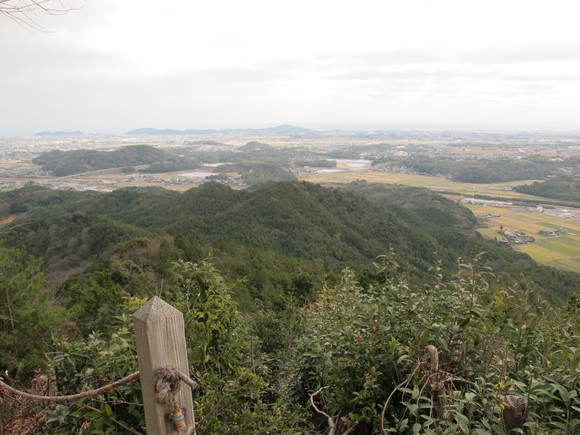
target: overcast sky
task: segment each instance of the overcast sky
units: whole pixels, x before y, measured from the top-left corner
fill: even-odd
[[[484,1],[454,0],[292,0],[174,0],[170,1],[62,0],[67,6],[80,8],[62,16],[36,16],[44,31],[29,31],[0,15],[0,136],[29,135],[41,130],[81,130],[86,133],[120,133],[140,127],[176,128],[268,127],[284,123],[316,128],[340,125],[398,126],[415,125],[448,128],[487,128],[580,130],[580,3],[576,0],[553,1],[519,0]]]

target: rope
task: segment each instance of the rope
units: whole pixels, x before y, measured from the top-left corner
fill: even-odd
[[[154,377],[156,402],[160,404],[168,404],[170,407],[170,412],[174,413],[180,410],[180,408],[176,400],[176,395],[180,389],[180,378],[176,371],[172,369],[161,368],[156,371]]]
[[[95,397],[103,393],[134,381],[140,377],[140,373],[136,372],[112,383],[96,389],[87,391],[72,395],[58,396],[47,396],[37,395],[18,390],[8,385],[0,378],[0,387],[15,395],[38,401],[61,403],[73,401],[77,401],[81,399]],[[180,386],[179,380],[183,381],[193,389],[197,388],[198,384],[188,376],[176,369],[158,369],[156,372],[156,390],[161,390],[160,396],[156,396],[157,403],[166,403],[159,400],[167,400],[168,395],[174,395],[179,390]]]
[[[160,377],[162,374],[164,378],[167,378],[173,382],[171,383],[177,383],[178,379],[189,385],[193,391],[199,386],[195,381],[185,374],[180,371],[176,369],[169,369],[161,368],[156,370],[155,374],[155,378]],[[176,386],[177,390],[179,390],[179,386]]]
[[[176,395],[179,391],[181,387],[181,381],[190,386],[192,390],[198,387],[197,383],[179,370],[173,369],[160,368],[154,373],[155,395],[156,402],[160,404],[167,404],[171,410],[167,417],[173,422],[176,431],[181,432],[187,431],[187,435],[196,434],[195,425],[195,420],[193,427],[188,430],[182,410],[177,400]],[[140,372],[136,372],[108,385],[95,389],[72,395],[60,396],[42,396],[29,393],[18,390],[8,385],[0,377],[0,391],[5,390],[15,395],[38,401],[61,403],[94,397],[120,386],[132,382],[140,377]],[[120,422],[113,419],[112,420],[124,427]]]
[[[87,391],[72,395],[58,396],[42,396],[29,393],[18,390],[10,386],[3,382],[2,378],[0,378],[0,386],[15,395],[38,401],[42,401],[59,403],[63,403],[71,401],[76,401],[82,399],[95,397],[103,393],[129,383],[139,378],[140,374],[138,371],[117,381],[94,390]]]

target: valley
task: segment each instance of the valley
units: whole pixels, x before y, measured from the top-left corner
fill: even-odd
[[[41,137],[9,139],[0,142],[0,184],[6,189],[21,187],[29,184],[64,190],[109,192],[123,187],[152,186],[183,192],[212,179],[236,189],[243,189],[255,183],[270,180],[299,180],[333,186],[364,180],[370,183],[392,183],[430,189],[466,205],[480,220],[479,233],[493,240],[508,240],[498,233],[500,227],[525,234],[529,243],[512,245],[541,263],[580,272],[580,253],[576,244],[580,219],[580,205],[572,201],[544,198],[516,191],[517,186],[541,182],[542,178],[522,179],[487,183],[458,181],[456,176],[424,173],[430,168],[421,163],[423,171],[412,168],[413,159],[421,161],[464,162],[472,166],[486,158],[493,164],[517,162],[521,167],[527,158],[539,159],[532,164],[547,163],[555,174],[553,165],[574,158],[580,148],[580,138],[575,136],[464,132],[420,132],[388,131],[366,132],[319,132],[304,130],[295,131],[288,127],[279,131],[269,129],[261,134],[240,131],[207,133],[106,136]],[[149,170],[151,163],[97,169],[86,163],[81,173],[58,176],[32,162],[40,155],[58,149],[70,153],[85,150],[106,153],[136,145],[146,145],[150,154],[164,153],[172,163],[159,170]],[[554,228],[569,228],[567,234],[557,234],[559,243],[554,243],[555,235],[539,235],[542,224],[533,223],[539,220]],[[268,162],[269,167],[241,167],[234,162],[247,162]],[[572,166],[561,165],[564,174],[577,173],[577,161],[571,161]],[[571,214],[550,214],[550,210],[559,207],[567,208]],[[172,170],[171,165],[190,165],[190,170]],[[500,210],[495,210],[491,200],[499,201]],[[538,218],[538,205],[546,218]],[[187,163],[179,163],[179,159],[189,159]],[[260,172],[259,178],[248,176]],[[491,213],[494,219],[484,218]]]

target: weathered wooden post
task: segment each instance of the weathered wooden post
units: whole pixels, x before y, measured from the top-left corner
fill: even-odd
[[[138,361],[148,435],[163,435],[177,433],[173,422],[168,419],[169,407],[165,404],[156,403],[155,380],[155,371],[161,368],[178,370],[188,376],[189,375],[183,317],[182,313],[161,299],[155,296],[136,312],[133,316],[136,338]],[[195,425],[191,388],[182,381],[181,388],[177,393],[175,397],[180,407],[184,408],[185,420],[189,432]]]
[[[508,395],[504,397],[504,406],[501,412],[501,419],[504,430],[506,434],[515,434],[517,429],[523,428],[523,424],[525,423],[524,416],[526,409],[526,402],[522,396]]]

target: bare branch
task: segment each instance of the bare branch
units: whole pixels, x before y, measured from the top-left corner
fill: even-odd
[[[43,30],[34,17],[38,14],[51,15],[63,15],[68,13],[72,8],[67,7],[60,1],[56,2],[52,0],[0,0],[0,16],[4,16],[12,20],[27,30]],[[56,3],[59,5],[53,6]]]
[[[328,423],[329,427],[329,435],[336,435],[336,423],[335,418],[337,417],[332,417],[328,414],[317,407],[314,401],[314,397],[318,396],[324,389],[327,389],[331,387],[322,387],[314,393],[309,394],[311,404],[315,411],[319,414],[327,418]]]
[[[394,388],[388,397],[383,407],[381,414],[381,427],[382,431],[386,434],[387,432],[384,426],[385,414],[391,400],[395,393],[401,388],[405,388],[412,379],[418,370],[422,365],[418,364],[411,374],[402,382]]]

